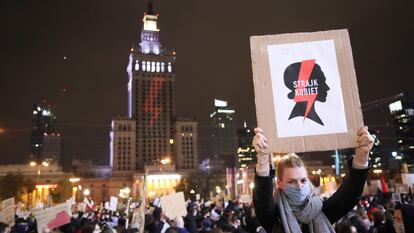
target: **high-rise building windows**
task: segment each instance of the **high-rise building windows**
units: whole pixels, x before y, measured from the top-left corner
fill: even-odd
[[[156,65],[156,72],[160,72],[160,62],[157,62]]]
[[[153,62],[155,61],[151,62],[151,72],[155,72],[155,62]]]
[[[146,62],[144,61],[142,61],[142,70],[145,71],[146,71]]]
[[[135,65],[135,70],[138,71],[139,69],[139,62],[140,61],[136,60]]]
[[[161,72],[165,72],[165,64],[163,61],[161,64]]]

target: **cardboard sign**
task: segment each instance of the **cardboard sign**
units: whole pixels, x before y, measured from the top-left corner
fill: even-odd
[[[259,127],[263,129],[266,136],[269,140],[269,152],[285,153],[294,152],[320,151],[355,147],[357,131],[363,126],[363,120],[349,37],[347,29],[310,33],[301,33],[261,36],[254,36],[250,39],[257,119]]]
[[[116,211],[118,206],[118,198],[113,196],[112,195],[110,199],[109,210]]]
[[[160,201],[161,205],[161,207],[166,216],[167,216],[171,219],[178,217],[186,216],[188,214],[187,213],[184,196],[183,192],[177,192],[179,193],[175,193],[165,196],[161,197]]]
[[[243,203],[249,204],[251,201],[251,196],[248,194],[244,194],[240,195],[240,202]]]
[[[138,224],[139,226],[140,220],[140,208],[135,208],[137,209],[134,209],[131,221],[131,226]]]
[[[70,222],[70,215],[71,203],[72,202],[68,201],[65,203],[63,203],[49,208],[44,210],[37,211],[34,213],[36,217],[37,223],[37,228],[38,232],[44,232],[45,228],[51,230],[58,227],[66,224]]]
[[[13,226],[15,223],[15,209],[14,202],[15,202],[14,198],[10,198],[3,201],[2,202],[2,213],[3,221],[9,225],[9,226]]]

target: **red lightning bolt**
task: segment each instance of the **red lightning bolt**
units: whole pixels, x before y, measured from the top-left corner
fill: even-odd
[[[155,106],[155,102],[159,92],[161,89],[163,85],[165,80],[161,78],[153,78],[152,82],[151,83],[151,87],[147,95],[146,99],[144,103],[143,111],[146,113],[151,113],[151,117],[150,124],[151,126],[158,118],[158,117],[162,111],[162,107]]]
[[[298,79],[298,84],[296,90],[296,94],[297,93],[301,90],[303,91],[307,86],[306,84],[309,79],[315,64],[315,59],[310,59],[312,60],[305,60],[301,62],[301,66]],[[306,95],[295,95],[295,97],[294,101],[297,102],[307,102],[307,105],[304,117],[304,121],[306,119],[309,112],[314,103],[315,100],[317,96],[317,94],[308,94]]]

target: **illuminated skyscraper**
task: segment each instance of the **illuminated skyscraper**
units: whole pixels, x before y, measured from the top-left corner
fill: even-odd
[[[244,124],[243,128],[241,128],[237,130],[238,145],[237,151],[238,157],[238,162],[241,168],[245,168],[250,166],[256,163],[256,152],[252,144],[252,141],[255,134],[253,129],[247,127],[247,125],[245,121]]]
[[[56,117],[49,107],[38,104],[34,104],[33,108],[32,117],[33,124],[31,134],[30,152],[29,159],[39,162],[45,160],[52,160],[58,163],[60,158],[61,150],[61,138],[60,133],[56,132],[54,126],[56,119]]]
[[[408,100],[407,96],[403,96],[401,99],[394,102],[389,105],[389,109],[393,120],[395,131],[397,137],[397,141],[401,154],[395,153],[391,156],[405,160],[408,164],[410,170],[414,170],[414,103]]]
[[[144,168],[145,165],[154,164],[154,161],[159,161],[166,157],[173,158],[173,150],[170,140],[173,139],[173,132],[175,112],[175,98],[174,94],[175,76],[174,70],[175,52],[170,52],[163,48],[160,42],[159,34],[158,21],[159,14],[155,14],[153,10],[152,3],[150,2],[146,13],[144,13],[143,22],[143,28],[141,32],[141,40],[139,46],[131,48],[127,70],[129,79],[128,84],[128,114],[130,118],[136,121],[136,168],[140,170]]]
[[[213,151],[214,159],[219,159],[224,160],[227,167],[233,167],[237,165],[237,147],[236,145],[237,139],[235,123],[235,110],[234,110],[227,106],[227,101],[218,100],[216,99],[214,103],[215,111],[209,116],[212,120],[212,125],[213,133],[212,137],[213,141]]]

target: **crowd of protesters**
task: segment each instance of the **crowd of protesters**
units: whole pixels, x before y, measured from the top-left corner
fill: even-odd
[[[239,203],[235,201],[221,202],[219,204],[208,201],[203,203],[198,201],[194,202],[187,202],[187,215],[170,219],[165,215],[160,207],[149,205],[146,209],[144,231],[148,233],[219,233],[223,232],[240,233],[264,233],[266,232],[257,220],[254,209],[251,205]],[[357,206],[338,222],[333,225],[337,233],[394,233],[411,232],[404,229],[404,225],[412,228],[414,216],[413,197],[410,191],[410,193],[401,197],[401,202],[395,202],[392,197],[391,193],[379,194],[370,197],[366,196],[362,197]],[[104,209],[96,209],[88,211],[74,211],[72,214],[71,222],[56,229],[49,230],[49,232],[76,233],[134,233],[139,232],[139,225],[136,223],[130,224],[132,215],[121,211],[111,211]],[[26,233],[37,232],[36,221],[34,215],[30,215],[25,218],[16,217],[16,224],[12,227],[8,227],[5,223],[0,223],[0,233]],[[403,208],[412,208],[407,211],[404,224],[401,213]],[[412,219],[410,223],[407,219]]]

